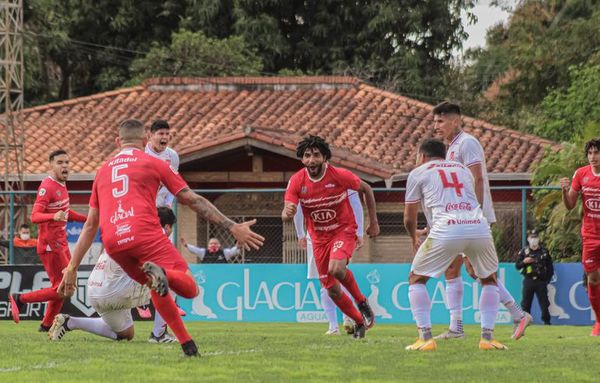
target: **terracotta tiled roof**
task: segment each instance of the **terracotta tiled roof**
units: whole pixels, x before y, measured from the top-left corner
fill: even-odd
[[[159,78],[147,80],[140,86],[30,108],[23,111],[24,128],[26,132],[25,155],[25,173],[36,174],[47,172],[46,158],[50,150],[63,147],[71,154],[73,173],[92,173],[115,150],[114,141],[117,123],[126,118],[137,118],[149,124],[156,118],[166,119],[178,132],[171,145],[183,155],[237,139],[249,138],[286,149],[292,153],[299,138],[309,133],[324,136],[334,147],[334,163],[384,178],[394,174],[407,172],[413,167],[416,145],[420,140],[433,135],[431,105],[408,98],[367,85],[354,78],[332,77],[241,77],[219,78]],[[481,120],[464,117],[465,130],[478,138],[484,147],[488,161],[488,170],[493,173],[528,173],[541,159],[547,146],[556,148],[554,142],[493,125]]]

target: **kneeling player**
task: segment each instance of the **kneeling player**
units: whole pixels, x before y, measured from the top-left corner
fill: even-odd
[[[411,172],[408,177],[404,215],[404,223],[412,239],[413,249],[416,253],[409,277],[409,298],[411,309],[418,328],[419,338],[414,344],[406,347],[407,350],[433,351],[437,347],[431,333],[431,302],[425,285],[429,278],[441,276],[454,260],[457,254],[464,253],[470,259],[472,267],[482,286],[480,298],[481,322],[482,330],[479,348],[483,350],[506,349],[504,345],[493,339],[493,333],[499,300],[496,276],[498,261],[490,229],[476,198],[472,177],[468,169],[460,163],[445,160],[445,146],[440,140],[428,139],[423,142],[419,149],[418,167]],[[428,238],[421,245],[417,230],[417,214],[420,201],[430,228]]]
[[[54,319],[53,324],[48,333],[49,340],[58,341],[69,331],[78,329],[101,336],[116,340],[126,339],[131,340],[134,336],[134,324],[130,309],[150,303],[150,290],[147,286],[139,284],[127,275],[124,271],[107,253],[103,251],[88,279],[88,293],[92,306],[101,318],[72,317],[65,314],[58,314]],[[149,343],[172,343],[178,340],[168,333],[166,323],[157,310],[155,314],[154,328],[149,337]],[[176,218],[172,210],[168,207],[158,207],[158,213],[159,219],[167,237],[171,235]]]

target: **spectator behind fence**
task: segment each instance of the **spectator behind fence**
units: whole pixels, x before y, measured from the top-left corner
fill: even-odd
[[[20,227],[18,232],[13,239],[13,255],[12,264],[39,264],[40,262],[36,252],[37,240],[36,238],[31,238],[30,227],[28,224],[22,224]],[[0,240],[0,246],[9,248],[10,244],[9,240]]]
[[[197,256],[198,263],[230,263],[236,256],[240,254],[240,250],[235,246],[231,248],[222,248],[220,242],[217,238],[210,238],[208,244],[207,248],[198,247],[187,243],[184,238],[180,238],[181,243],[188,251]]]
[[[537,230],[531,230],[527,236],[528,246],[519,251],[516,267],[524,277],[521,306],[526,312],[531,313],[531,307],[534,294],[536,295],[541,309],[543,324],[550,325],[550,318],[548,292],[547,287],[554,273],[553,264],[550,254],[540,243],[539,234]]]

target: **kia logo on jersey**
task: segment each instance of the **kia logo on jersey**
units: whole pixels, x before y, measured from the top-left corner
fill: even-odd
[[[320,210],[314,211],[310,213],[312,218],[314,222],[319,223],[323,223],[328,222],[336,218],[336,213],[334,210],[328,209],[324,209]]]
[[[600,199],[587,199],[585,203],[588,209],[592,210],[593,211],[600,211]]]

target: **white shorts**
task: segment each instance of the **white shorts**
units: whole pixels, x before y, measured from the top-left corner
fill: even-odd
[[[129,307],[129,309],[125,309],[110,311],[105,312],[100,315],[104,322],[115,332],[120,332],[132,327],[134,324],[132,317],[131,310]]]
[[[148,304],[150,300],[150,290],[145,286],[143,286],[132,280],[132,283],[122,290],[115,294],[108,296],[90,296],[90,301],[93,308],[102,318],[105,322],[113,331],[118,332],[122,331],[133,325],[131,313],[131,309],[140,306]]]
[[[314,254],[313,249],[312,242],[308,236],[307,239],[307,279],[318,279],[319,275],[314,258]]]
[[[418,250],[412,263],[411,270],[414,274],[435,278],[440,277],[448,268],[460,253],[464,253],[469,260],[477,277],[482,278],[486,278],[498,271],[498,260],[492,237],[469,239],[434,239],[428,237],[421,245]]]

